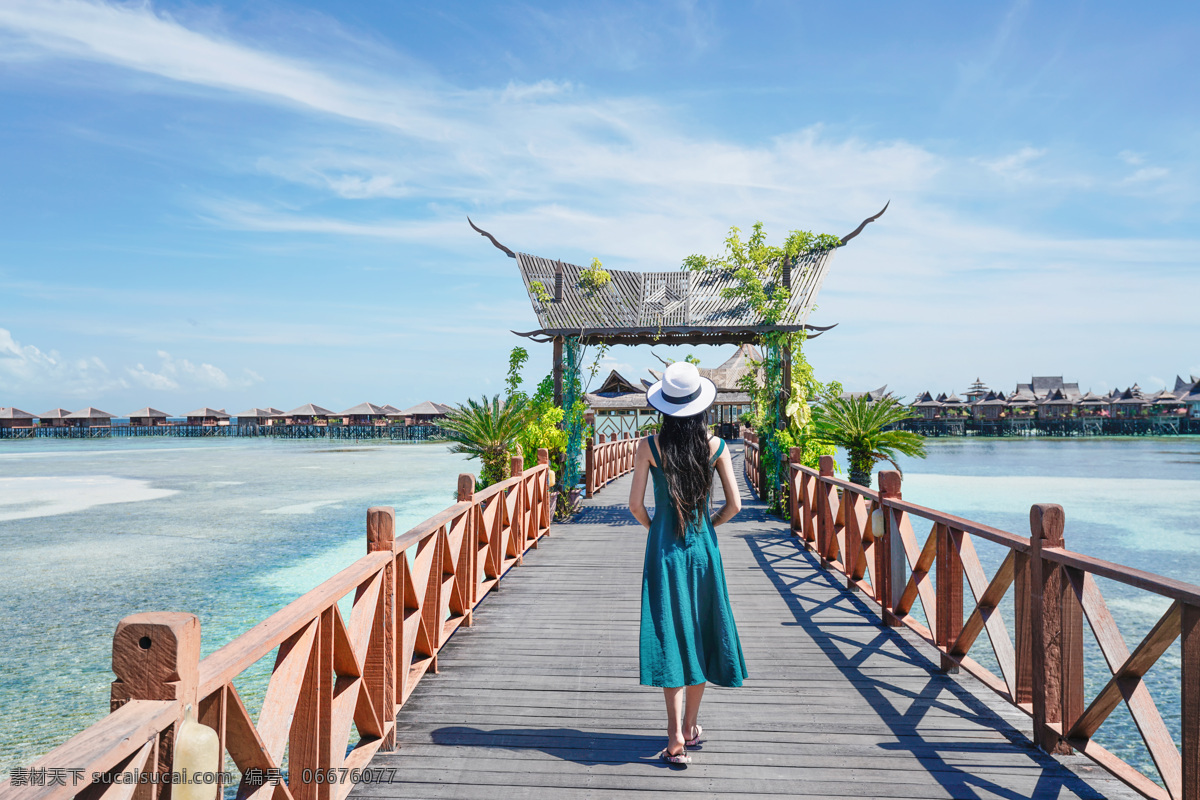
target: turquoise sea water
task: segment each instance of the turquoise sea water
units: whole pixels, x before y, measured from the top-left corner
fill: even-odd
[[[902,460],[904,499],[1028,537],[1030,508],[1035,502],[1063,505],[1066,519],[1064,538],[1068,549],[1200,585],[1200,437],[1142,438],[1098,437],[1073,440],[1020,439],[1016,440],[969,439],[927,441],[928,458]],[[1104,579],[1096,581],[1131,651],[1171,604],[1166,599]],[[1171,733],[1179,743],[1180,654],[1178,641],[1145,677],[1150,691]],[[1123,703],[1098,731],[1095,740],[1154,778],[1157,774]],[[1101,690],[1111,675],[1085,622],[1085,703]],[[1007,551],[1001,546],[974,540],[989,580]],[[981,635],[970,654],[999,675],[986,635]],[[1012,589],[1000,610],[1012,635]],[[929,533],[929,524],[913,521],[920,542]],[[964,589],[965,617],[975,605],[969,589]]]
[[[365,510],[372,505],[395,505],[399,532],[451,504],[458,473],[475,467],[443,446],[300,441],[168,440],[37,441],[0,442],[0,709],[0,775],[35,758],[107,713],[112,631],[122,617],[142,610],[183,610],[199,614],[205,655],[217,648],[365,553]],[[1027,536],[1029,505],[1051,501],[1065,506],[1068,548],[1192,582],[1200,582],[1200,438],[1140,439],[1097,438],[1080,440],[929,440],[927,460],[905,460],[904,498]],[[1168,605],[1155,597],[1101,581],[1102,590],[1131,648]],[[1154,697],[1173,732],[1178,733],[1178,644],[1148,676]],[[1152,769],[1123,706],[1101,730],[1098,740],[1141,767]],[[249,708],[258,708],[270,665],[270,657],[236,683]],[[1090,645],[1088,697],[1098,691],[1108,674]],[[982,542],[977,546],[989,577],[1004,553]],[[971,654],[988,665],[987,640],[982,635]]]
[[[132,613],[157,610],[190,611],[201,618],[203,653],[208,654],[366,553],[365,510],[374,504],[395,506],[399,533],[452,504],[457,475],[475,467],[440,445],[299,441],[163,440],[38,440],[1,443],[0,454],[0,656],[0,771],[27,764],[107,713],[112,634],[119,620]],[[259,708],[271,657],[237,684],[251,710]]]

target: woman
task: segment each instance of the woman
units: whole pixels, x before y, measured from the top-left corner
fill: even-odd
[[[629,505],[632,515],[649,530],[643,573],[640,642],[640,683],[663,688],[667,711],[668,745],[658,756],[669,763],[686,764],[692,761],[685,748],[699,744],[703,732],[697,717],[706,682],[732,687],[740,686],[747,672],[730,605],[714,528],[736,516],[741,506],[731,460],[723,440],[709,437],[703,414],[716,398],[716,386],[689,363],[673,363],[647,392],[647,402],[663,414],[660,433],[642,441],[637,450]],[[714,518],[707,515],[714,465],[720,476],[726,502]],[[644,505],[647,475],[653,476],[656,515],[651,519]]]

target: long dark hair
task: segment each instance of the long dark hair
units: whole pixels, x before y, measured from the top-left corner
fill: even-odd
[[[677,533],[682,539],[686,534],[687,521],[695,519],[706,506],[712,483],[708,429],[705,423],[705,414],[688,416],[663,415],[657,442],[662,461],[661,465],[677,515]]]

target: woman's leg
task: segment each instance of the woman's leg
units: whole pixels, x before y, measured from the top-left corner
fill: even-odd
[[[702,682],[697,684],[686,686],[686,705],[682,725],[685,741],[694,737],[702,697],[707,683]]]
[[[684,748],[685,739],[682,722],[684,691],[683,687],[663,688],[666,705],[668,726],[668,752],[673,755],[681,753]]]

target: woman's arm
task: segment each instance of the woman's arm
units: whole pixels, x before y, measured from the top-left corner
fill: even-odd
[[[726,447],[717,461],[717,471],[721,480],[725,502],[721,509],[711,520],[714,527],[721,525],[733,518],[741,509],[740,491],[733,470],[729,447]]]
[[[635,453],[635,468],[632,483],[629,502],[629,509],[631,513],[645,528],[650,529],[651,520],[644,504],[644,500],[651,459],[651,453],[647,438],[643,438],[639,443]]]

